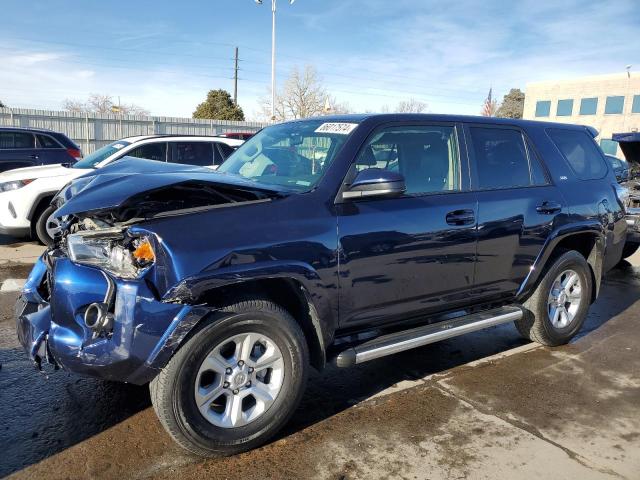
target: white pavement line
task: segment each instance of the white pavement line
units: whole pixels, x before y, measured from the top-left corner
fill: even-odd
[[[0,288],[0,292],[4,293],[21,291],[27,279],[10,279],[12,278],[5,280]]]

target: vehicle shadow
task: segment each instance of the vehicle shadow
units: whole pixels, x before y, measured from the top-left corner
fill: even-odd
[[[150,406],[148,388],[78,377],[60,371],[50,374],[48,379],[31,367],[22,349],[17,346],[12,319],[5,316],[0,320],[0,417],[5,420],[0,428],[0,478],[47,458],[108,429]],[[507,324],[369,362],[350,369],[327,368],[321,373],[315,372],[310,376],[309,383],[301,404],[288,424],[274,440],[288,436],[334,415],[404,380],[412,380],[448,370],[528,343],[518,335],[514,325]],[[588,337],[610,319],[623,312],[640,297],[640,270],[623,263],[609,274],[604,284],[599,301],[592,307],[579,341],[588,341]],[[129,428],[146,428],[139,423],[130,422]]]

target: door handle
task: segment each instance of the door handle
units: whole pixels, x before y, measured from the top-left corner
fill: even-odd
[[[475,223],[475,215],[473,210],[462,209],[464,210],[457,210],[447,213],[446,218],[447,224],[457,226],[470,225]]]
[[[558,212],[562,210],[562,205],[556,202],[552,201],[545,201],[536,207],[536,212],[544,214],[552,214]]]
[[[40,157],[36,154],[33,154],[29,156],[31,157],[29,158],[37,160]]]

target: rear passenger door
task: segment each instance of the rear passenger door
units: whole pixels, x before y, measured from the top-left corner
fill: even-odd
[[[469,303],[469,295],[472,290],[476,242],[476,195],[469,191],[468,163],[459,142],[459,131],[455,124],[437,123],[381,127],[371,135],[356,158],[346,182],[358,171],[370,168],[381,168],[400,172],[405,178],[407,190],[403,196],[345,200],[338,200],[337,208],[340,249],[340,316],[343,327],[405,320],[411,317],[450,309]]]
[[[212,142],[182,141],[184,142],[171,142],[171,162],[176,163],[198,166],[213,167],[215,160],[214,153],[217,153]]]
[[[496,300],[512,297],[523,283],[555,224],[567,214],[566,202],[560,192],[550,181],[548,173],[535,149],[522,130],[514,126],[493,126],[470,124],[465,127],[471,160],[473,189],[477,192],[478,206],[478,230],[477,259],[475,273],[476,290],[473,294],[481,299]]]
[[[38,153],[35,147],[35,137],[31,132],[17,131],[0,131],[0,172],[11,170],[17,168],[29,167],[41,164]]]

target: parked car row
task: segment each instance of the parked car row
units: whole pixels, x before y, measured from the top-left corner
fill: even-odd
[[[594,130],[580,126],[481,117],[405,114],[336,116],[295,121],[267,127],[241,145],[217,170],[199,167],[130,159],[103,165],[116,155],[167,145],[156,160],[173,160],[180,150],[159,137],[116,142],[83,166],[97,169],[70,183],[55,199],[58,226],[50,246],[33,268],[16,306],[18,337],[36,366],[53,365],[79,374],[149,386],[153,407],[163,425],[177,443],[196,454],[211,456],[237,453],[267,442],[287,421],[300,401],[311,367],[319,370],[329,363],[345,367],[511,321],[525,338],[550,346],[565,344],[579,332],[590,306],[598,296],[604,273],[620,261],[626,241],[625,192],[594,139]]]
[[[42,160],[46,160],[46,164],[11,170],[0,174],[0,204],[0,233],[15,236],[34,236],[44,244],[51,245],[54,236],[60,229],[59,223],[52,214],[56,207],[50,203],[55,194],[72,180],[126,157],[134,157],[157,161],[216,168],[243,142],[233,138],[198,136],[147,135],[126,138],[107,144],[79,161],[61,161],[60,150],[68,155],[68,151],[59,149],[47,150],[47,158],[41,152]],[[20,134],[38,137],[46,135],[54,139],[54,133],[41,131],[29,132],[20,129]]]

